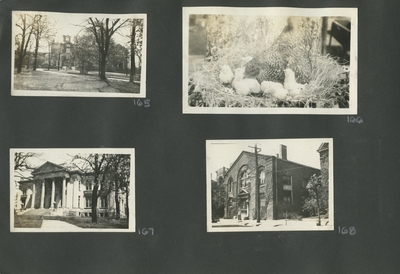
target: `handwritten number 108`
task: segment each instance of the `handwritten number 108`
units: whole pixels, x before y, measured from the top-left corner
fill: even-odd
[[[345,227],[341,227],[339,226],[338,228],[339,234],[345,235],[348,234],[352,236],[356,234],[356,228],[353,226],[348,227],[350,228]]]

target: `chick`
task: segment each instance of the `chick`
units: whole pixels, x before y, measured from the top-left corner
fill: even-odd
[[[283,86],[281,83],[274,82],[268,81],[263,81],[261,84],[261,90],[265,93],[267,94],[268,93],[281,100],[283,100],[286,96],[288,93],[288,92]]]
[[[243,95],[248,95],[250,92],[250,88],[246,82],[244,80],[244,73],[245,69],[243,68],[238,68],[236,69],[235,70],[235,77],[232,83],[232,86],[235,88],[236,92],[237,93]]]
[[[285,76],[283,87],[288,91],[294,94],[298,94],[302,92],[300,91],[303,91],[305,87],[305,85],[297,83],[295,77],[295,73],[290,69],[288,68],[284,70]]]
[[[223,65],[221,71],[219,75],[220,82],[223,84],[231,84],[231,83],[234,78],[234,74],[233,74],[231,69],[229,65]]]
[[[243,80],[247,85],[249,88],[251,93],[260,93],[261,91],[261,87],[259,83],[256,79],[248,78],[244,78]]]

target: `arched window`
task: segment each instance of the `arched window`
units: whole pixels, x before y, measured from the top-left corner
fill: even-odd
[[[232,192],[233,190],[233,180],[231,176],[228,181],[228,193]]]
[[[260,185],[265,184],[266,182],[266,174],[265,169],[264,167],[260,167],[259,169],[259,173]]]
[[[250,171],[248,167],[247,166],[243,166],[240,170],[238,175],[238,179],[239,187],[242,188],[246,187],[246,186],[250,185],[250,180],[249,175]]]

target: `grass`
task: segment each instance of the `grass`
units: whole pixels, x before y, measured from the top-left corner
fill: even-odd
[[[41,228],[42,224],[43,221],[42,216],[34,215],[30,215],[26,216],[22,215],[16,215],[15,213],[14,218],[14,228]]]
[[[189,101],[189,106],[204,107],[254,108],[349,108],[349,72],[345,62],[339,58],[328,55],[322,55],[316,50],[310,51],[306,49],[308,38],[306,29],[303,34],[293,35],[293,39],[280,40],[266,48],[256,44],[237,44],[229,47],[221,48],[215,56],[209,57],[202,62],[197,61],[197,66],[190,65],[188,89]],[[268,61],[261,58],[262,62],[270,64],[276,70],[269,73],[281,73],[282,68],[290,68],[296,72],[297,82],[306,84],[305,89],[299,94],[289,94],[283,99],[279,99],[268,93],[244,95],[237,94],[231,85],[222,85],[219,80],[219,74],[223,65],[229,65],[232,70],[241,66],[241,59],[246,56],[259,57],[272,52],[278,56],[275,60],[270,53]],[[279,59],[281,56],[284,60]]]
[[[98,223],[92,223],[91,218],[92,217],[87,217],[53,216],[45,216],[44,219],[49,220],[57,220],[69,223],[77,226],[83,228],[94,228],[117,229],[127,229],[128,227],[128,221],[129,220],[125,219],[116,220],[112,218],[102,217],[98,217],[97,222]]]

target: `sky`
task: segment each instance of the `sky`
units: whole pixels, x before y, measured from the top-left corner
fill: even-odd
[[[55,39],[55,42],[63,42],[63,35],[71,35],[71,42],[73,42],[73,37],[81,32],[82,32],[82,27],[88,25],[85,23],[89,17],[98,18],[118,18],[125,19],[137,17],[136,15],[130,14],[117,14],[119,15],[111,14],[99,14],[77,13],[67,13],[45,12],[40,12],[40,14],[47,15],[54,24],[53,26],[57,31]],[[121,44],[125,46],[129,41],[129,36],[130,28],[128,26],[124,28],[120,28],[120,30],[114,34],[113,38],[116,42]],[[38,12],[22,12],[28,14],[38,14]],[[43,42],[42,52],[43,51],[47,50]]]
[[[133,149],[123,149],[119,148],[117,149],[100,148],[96,149],[11,149],[10,154],[11,158],[9,163],[14,163],[14,152],[25,152],[23,153],[31,152],[39,155],[36,157],[29,158],[29,164],[35,168],[39,167],[43,164],[48,161],[58,165],[66,163],[67,165],[71,163],[73,157],[78,154],[83,155],[91,153],[119,154],[131,154],[131,159],[134,159],[134,153]],[[26,177],[30,177],[30,171],[26,172],[22,172],[22,175]],[[75,163],[79,165],[79,161]]]
[[[331,139],[272,139],[270,140],[211,140],[207,141],[207,173],[213,173],[213,178],[215,175],[215,171],[223,167],[229,168],[231,164],[235,161],[242,151],[254,152],[254,148],[250,148],[249,146],[254,147],[257,143],[257,147],[261,149],[260,154],[275,156],[279,153],[280,155],[280,145],[282,144],[287,146],[287,160],[320,169],[320,164],[319,153],[316,151],[323,142],[332,142]]]

